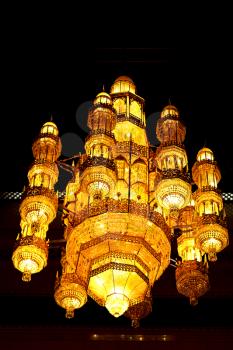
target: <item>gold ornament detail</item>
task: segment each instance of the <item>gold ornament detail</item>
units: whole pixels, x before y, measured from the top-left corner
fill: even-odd
[[[176,283],[177,289],[179,293],[184,295],[190,299],[190,304],[194,306],[198,304],[198,298],[207,292],[209,288],[209,283],[207,271],[207,267],[201,262],[198,262],[195,260],[191,261],[184,261],[177,266],[176,271]]]

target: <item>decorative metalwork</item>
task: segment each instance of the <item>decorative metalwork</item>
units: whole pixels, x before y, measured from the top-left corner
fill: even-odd
[[[108,198],[103,200],[96,205],[96,203],[91,204],[87,207],[84,208],[77,213],[70,213],[70,217],[71,217],[70,221],[74,227],[80,224],[85,220],[90,217],[100,215],[108,212],[117,213],[129,213],[142,216],[142,217],[147,218],[164,232],[169,239],[171,239],[171,231],[169,227],[166,223],[163,216],[159,213],[150,208],[148,213],[148,205],[143,203],[138,203],[131,200],[130,203],[127,199],[117,200]]]
[[[148,251],[156,260],[160,261],[161,259],[161,254],[156,253],[156,252],[143,238],[126,235],[122,235],[121,233],[116,232],[114,233],[108,233],[97,238],[89,241],[86,243],[81,244],[80,249],[80,251],[85,250],[91,247],[95,246],[104,241],[111,240],[116,240],[124,242],[133,243],[138,243],[144,245],[145,247]]]
[[[38,139],[44,139],[48,138],[49,139],[54,139],[52,140],[56,141],[57,144],[59,144],[59,141],[60,139],[58,135],[56,135],[49,133],[41,133],[38,135]]]
[[[56,206],[57,204],[57,197],[58,199],[56,192],[52,189],[46,188],[42,186],[36,186],[32,187],[28,186],[29,187],[26,187],[24,192],[23,193],[21,199],[23,200],[26,198],[36,196],[44,196],[48,198],[52,201],[53,201]]]
[[[190,182],[192,181],[189,173],[187,173],[183,172],[178,169],[168,169],[160,171],[161,177],[159,181],[163,179],[166,179],[179,178],[188,183],[192,183]]]
[[[57,277],[55,285],[55,292],[54,296],[56,301],[58,305],[65,309],[66,309],[66,318],[74,318],[74,310],[79,307],[81,307],[86,303],[87,299],[87,295],[86,291],[87,287],[84,281],[81,280],[80,277],[73,273],[64,273],[61,278]]]
[[[123,114],[121,115],[117,115],[117,121],[118,123],[126,121],[128,121],[132,123],[141,128],[145,128],[144,123],[139,119],[133,115],[131,114],[128,116],[127,116]]]
[[[101,273],[110,269],[111,270],[118,270],[122,271],[135,272],[148,284],[149,282],[148,278],[135,266],[130,265],[128,264],[124,264],[111,262],[97,269],[91,271],[90,275],[90,279],[93,276],[99,275]]]
[[[201,262],[193,261],[185,261],[179,264],[176,269],[176,284],[178,292],[184,295],[190,299],[190,305],[197,305],[198,301],[198,298],[207,292],[209,288],[208,270],[206,265]]]
[[[200,217],[199,218],[199,225],[210,224],[218,224],[222,226],[227,228],[227,225],[226,218],[223,218],[215,214],[205,214]]]
[[[86,138],[86,141],[88,141],[92,135],[99,135],[104,134],[114,139],[115,139],[114,133],[108,130],[104,129],[98,129],[94,130],[91,130],[89,134]]]
[[[90,167],[103,166],[108,168],[112,170],[113,171],[117,170],[116,169],[114,161],[115,160],[107,159],[101,156],[97,157],[93,156],[95,157],[88,157],[80,166],[80,171],[81,175],[82,173],[86,168]]]
[[[210,186],[203,186],[201,190],[197,190],[195,194],[196,195],[198,195],[200,193],[212,191],[220,195],[222,194],[221,190],[213,186],[209,185]],[[223,196],[224,198],[224,193]]]
[[[46,251],[48,255],[48,250],[49,244],[42,239],[33,235],[31,236],[27,236],[23,237],[16,241],[15,248],[17,248],[19,246],[23,246],[34,245],[41,249]]]
[[[124,315],[129,318],[131,319],[131,324],[133,328],[138,328],[140,325],[140,320],[145,317],[152,312],[152,298],[150,292],[148,291],[146,296],[141,300],[132,305],[130,305],[128,309]]]
[[[101,256],[92,260],[92,266],[93,266],[97,263],[102,263],[100,262],[106,263],[104,262],[112,260],[116,259],[129,260],[135,260],[135,262],[139,264],[147,274],[149,273],[149,269],[147,265],[136,255],[127,253],[113,251],[115,252],[104,254]]]
[[[27,282],[31,280],[31,273],[37,273],[43,269],[47,265],[48,251],[48,243],[42,239],[34,235],[30,236],[23,237],[18,240],[15,245],[14,252],[12,258],[15,268],[16,268],[23,272],[22,279],[23,281]]]
[[[176,146],[182,149],[185,149],[185,146],[183,144],[173,140],[167,140],[169,141],[164,141],[162,145],[158,146],[156,152],[157,150],[157,153],[162,149],[165,147]]]
[[[125,153],[129,154],[129,153],[131,149],[132,154],[133,154],[139,157],[146,157],[147,159],[149,151],[147,146],[139,145],[138,144],[132,141],[125,141],[123,142],[117,142],[116,148],[116,152],[119,154],[123,154]]]

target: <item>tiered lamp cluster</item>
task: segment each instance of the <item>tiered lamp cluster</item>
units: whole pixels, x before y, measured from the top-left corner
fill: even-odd
[[[20,207],[21,225],[21,234],[17,237],[16,246],[12,258],[14,266],[23,273],[23,281],[31,281],[31,274],[39,272],[47,265],[48,251],[48,244],[46,240],[46,234],[48,230],[48,225],[53,221],[56,216],[58,204],[58,199],[57,195],[54,191],[54,186],[58,178],[58,168],[56,161],[60,155],[61,151],[61,142],[58,134],[58,130],[55,124],[51,122],[47,122],[43,126],[38,138],[34,143],[32,148],[35,159],[28,173],[29,185],[25,190],[23,194],[23,199]]]
[[[198,189],[192,194],[192,180],[188,170],[188,161],[184,145],[186,128],[182,123],[176,107],[169,105],[164,108],[156,127],[156,132],[160,145],[156,148],[150,145],[146,133],[146,120],[144,110],[144,99],[136,94],[135,84],[129,77],[121,76],[112,85],[110,93],[102,92],[97,95],[88,116],[88,124],[90,131],[85,143],[85,154],[74,157],[75,161],[72,165],[73,177],[67,184],[63,208],[64,236],[66,247],[61,259],[62,273],[56,277],[55,300],[65,311],[68,318],[74,317],[74,311],[86,304],[88,296],[92,298],[101,306],[106,307],[111,314],[116,317],[124,315],[130,318],[134,326],[151,311],[151,292],[154,285],[170,263],[171,251],[171,240],[177,239],[178,253],[180,257],[177,261],[176,274],[177,288],[179,292],[190,298],[191,304],[196,304],[198,298],[208,290],[208,261],[216,261],[216,254],[228,245],[228,238],[221,195],[217,187],[220,177],[220,172],[214,160],[212,151],[206,148],[200,150],[192,171],[193,179]],[[57,196],[54,192],[54,186],[58,177],[57,160],[61,151],[61,145],[56,124],[49,122],[42,127],[39,137],[33,145],[34,162],[28,174],[29,186],[24,192],[20,210],[22,231],[13,254],[13,265],[23,273],[23,280],[29,280],[31,275],[38,272],[46,266],[48,251],[46,236],[49,224],[56,217],[57,203]],[[179,230],[179,236],[173,234]]]

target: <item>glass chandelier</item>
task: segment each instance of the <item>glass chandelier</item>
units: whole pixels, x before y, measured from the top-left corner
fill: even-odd
[[[178,292],[188,297],[194,306],[198,298],[209,289],[208,272],[208,261],[215,261],[217,253],[224,249],[228,243],[228,236],[221,194],[217,186],[221,176],[212,151],[205,147],[197,153],[197,160],[192,169],[192,179],[188,171],[188,160],[184,145],[186,130],[180,119],[179,113],[176,107],[169,105],[164,108],[156,126],[156,135],[161,144],[156,148],[151,146],[148,141],[145,129],[146,123],[143,98],[137,95],[134,82],[126,76],[121,76],[113,83],[110,93],[102,92],[97,95],[88,116],[88,126],[90,131],[85,143],[85,154],[75,155],[72,167],[73,176],[66,187],[63,209],[64,237],[66,246],[61,259],[62,273],[57,275],[55,289],[55,301],[66,310],[66,317],[70,318],[74,316],[74,311],[86,304],[88,296],[92,298],[101,306],[106,307],[113,316],[118,317],[124,314],[132,320],[133,326],[138,326],[139,320],[151,311],[151,291],[153,286],[169,265],[171,256],[171,240],[177,240],[178,256],[176,260],[176,282]],[[61,143],[57,126],[52,122],[47,122],[43,126],[32,148],[35,160],[28,173],[29,186],[25,189],[20,207],[21,223],[21,234],[18,236],[12,258],[15,268],[22,272],[24,281],[29,281],[32,274],[37,273],[46,266],[48,255],[48,243],[46,236],[49,224],[55,219],[58,205],[58,197],[54,190],[58,177],[58,161],[61,151]],[[197,190],[191,190],[195,182]]]

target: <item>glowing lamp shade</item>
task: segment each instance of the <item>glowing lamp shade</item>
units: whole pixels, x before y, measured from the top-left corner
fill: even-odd
[[[91,295],[101,305],[106,307],[113,316],[118,317],[122,315],[128,308],[131,301],[139,298],[145,295],[148,289],[148,285],[146,281],[136,272],[130,271],[134,269],[127,266],[124,267],[123,264],[119,264],[114,268],[110,268],[103,272],[91,277],[88,288]],[[128,267],[129,271],[127,271]]]
[[[29,254],[30,258],[22,260],[19,263],[19,270],[22,271],[27,271],[32,273],[36,273],[38,268],[38,265],[36,261],[31,258],[32,256],[32,254]]]
[[[210,261],[215,261],[217,260],[216,253],[217,253],[223,250],[228,244],[228,232],[226,228],[216,223],[214,224],[205,224],[200,226],[197,233],[197,243],[202,251],[205,253],[207,253]]]
[[[75,309],[81,308],[86,302],[87,300],[87,294],[85,288],[81,285],[77,283],[73,283],[62,281],[60,286],[56,289],[54,297],[57,304],[66,310],[66,318],[73,318]]]
[[[177,239],[178,253],[180,257],[181,257],[183,262],[186,261],[196,260],[200,262],[202,257],[201,258],[201,253],[199,249],[196,248],[195,242],[195,238],[192,233],[187,232],[189,233],[184,233]]]
[[[144,299],[140,300],[135,304],[131,305],[130,306],[124,316],[125,316],[131,319],[131,323],[132,327],[136,328],[140,326],[140,319],[141,319],[147,316],[152,310],[152,298],[150,292],[150,290],[148,290],[148,292]]]
[[[204,266],[202,262],[198,262],[195,260],[190,261],[185,261],[180,264],[176,269],[176,284],[178,292],[189,298],[191,306],[197,305],[199,297],[206,293],[209,288],[209,281],[206,267]]]
[[[53,191],[53,198],[50,198],[45,195],[40,194],[26,197],[21,204],[20,208],[20,212],[22,219],[28,223],[28,224],[37,223],[38,225],[42,225],[50,223],[56,216],[57,204],[57,197],[55,193]]]
[[[116,179],[116,175],[115,174],[112,170],[102,166],[93,167],[95,166],[86,168],[82,176],[82,190],[88,193],[90,196],[95,198],[96,196],[99,198],[109,195],[115,186],[114,183]]]
[[[108,309],[109,313],[113,315],[114,317],[118,317],[124,314],[127,309],[128,309],[129,305],[129,300],[124,294],[114,293],[115,294],[108,295],[106,299],[105,307]]]
[[[44,250],[36,246],[32,245],[26,245],[22,246],[18,246],[16,250],[14,252],[12,257],[13,263],[16,269],[17,269],[23,273],[22,280],[27,282],[31,280],[31,274],[34,274],[40,272],[47,264],[47,251]]]
[[[191,190],[191,185],[186,182],[180,179],[176,178],[172,179],[164,179],[160,181],[157,185],[156,190],[156,194],[159,205],[169,210],[172,209],[180,209],[187,205],[188,204],[190,200]]]
[[[37,223],[37,222],[41,224],[42,225],[46,223],[47,221],[47,216],[45,211],[41,210],[37,210],[37,208],[34,209],[34,210],[31,208],[30,207],[26,216],[25,219],[28,223]]]
[[[213,161],[214,160],[214,156],[212,151],[208,148],[204,147],[206,148],[203,148],[198,152],[197,157],[197,161],[209,160]]]

